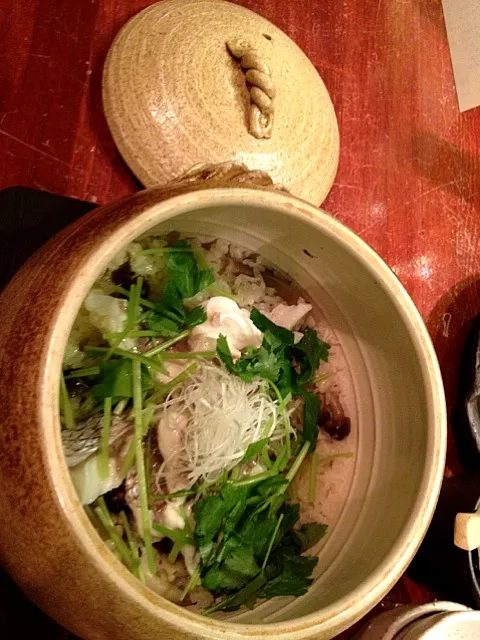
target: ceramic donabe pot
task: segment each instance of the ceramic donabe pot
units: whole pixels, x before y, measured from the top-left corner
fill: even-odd
[[[416,309],[394,274],[364,242],[334,219],[306,203],[280,191],[267,188],[270,181],[260,174],[248,174],[233,167],[190,177],[170,188],[146,190],[118,203],[96,209],[55,237],[22,268],[0,297],[0,540],[1,560],[18,584],[42,609],[79,636],[93,640],[241,639],[302,640],[307,638],[328,639],[350,626],[379,601],[404,571],[420,543],[431,518],[442,478],[446,443],[445,408],[440,372],[430,339]],[[63,353],[74,318],[89,288],[113,256],[131,240],[152,230],[168,232],[175,229],[225,238],[256,251],[296,280],[320,310],[344,353],[347,365],[344,373],[351,386],[350,414],[357,433],[352,443],[353,473],[346,491],[346,503],[319,552],[318,576],[307,595],[297,599],[275,599],[226,620],[199,616],[161,598],[136,580],[103,544],[84,513],[71,482],[61,446],[58,391]]]

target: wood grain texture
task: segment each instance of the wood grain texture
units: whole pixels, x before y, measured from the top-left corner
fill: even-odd
[[[289,34],[308,55],[324,79],[336,109],[342,139],[339,172],[324,208],[359,233],[392,267],[413,298],[429,327],[444,372],[449,408],[455,400],[457,371],[461,347],[471,320],[479,309],[480,289],[477,260],[480,246],[480,154],[480,110],[459,114],[440,0],[363,0],[340,3],[333,0],[297,0],[286,4],[277,0],[243,0],[238,3],[257,11]],[[0,21],[0,87],[0,187],[22,184],[100,203],[110,202],[139,188],[116,151],[102,113],[100,85],[103,60],[115,33],[130,17],[151,3],[147,0],[85,0],[74,4],[69,0],[3,0]],[[17,615],[2,611],[1,628],[11,629],[10,638],[64,637],[60,629],[56,635],[48,621],[39,622],[35,631],[25,625],[25,618],[36,615],[26,602],[10,607]],[[403,602],[428,600],[431,594],[406,578],[396,587],[382,606]],[[459,470],[453,446],[450,441],[449,473]]]

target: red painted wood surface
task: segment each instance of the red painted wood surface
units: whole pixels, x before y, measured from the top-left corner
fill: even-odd
[[[480,288],[477,263],[480,246],[479,181],[480,110],[460,114],[458,110],[440,0],[293,0],[243,0],[239,3],[257,11],[288,33],[310,57],[329,88],[337,113],[341,135],[341,156],[337,179],[324,208],[359,233],[386,260],[412,295],[433,337],[445,377],[449,408],[453,405],[459,352],[468,324],[479,308]],[[147,0],[2,0],[0,14],[0,186],[25,185],[100,203],[110,202],[139,188],[115,149],[102,112],[100,84],[103,60],[114,35],[130,17],[151,3]],[[8,637],[23,639],[40,637],[63,638],[67,635],[37,611],[4,581],[1,585],[0,629],[9,629]],[[386,607],[399,602],[426,601],[433,595],[404,577],[382,604]],[[450,442],[448,471],[456,471],[455,452]]]

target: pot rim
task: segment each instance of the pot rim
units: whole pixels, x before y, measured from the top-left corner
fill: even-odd
[[[375,251],[351,230],[325,212],[306,202],[281,192],[236,187],[232,188],[209,188],[177,195],[160,202],[146,203],[136,215],[118,223],[118,227],[108,235],[103,236],[84,261],[72,286],[59,303],[51,322],[41,388],[40,421],[44,425],[43,452],[50,471],[49,481],[72,534],[106,579],[113,580],[124,593],[152,615],[188,632],[211,638],[276,638],[298,640],[326,630],[341,631],[357,621],[379,602],[404,572],[423,539],[434,512],[441,485],[446,454],[446,408],[441,372],[431,339],[416,307],[397,277]],[[429,417],[430,432],[427,444],[426,464],[418,491],[418,496],[407,523],[395,544],[365,582],[343,598],[314,613],[285,622],[261,624],[246,624],[208,618],[186,611],[147,588],[127,570],[113,554],[102,549],[103,545],[78,500],[62,451],[57,388],[59,384],[63,354],[71,327],[82,302],[99,273],[122,247],[158,224],[183,213],[207,207],[222,207],[227,206],[259,206],[272,209],[294,220],[300,218],[305,224],[320,228],[373,273],[388,294],[407,328],[421,366]],[[113,205],[107,205],[87,215],[94,216]],[[123,201],[134,206],[136,195]]]

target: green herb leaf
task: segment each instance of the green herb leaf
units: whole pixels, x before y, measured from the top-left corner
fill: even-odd
[[[155,304],[155,309],[146,314],[145,323],[149,329],[156,331],[165,337],[174,337],[181,332],[184,327],[193,327],[205,321],[206,317],[204,310],[199,306],[187,312],[184,307],[184,300],[192,297],[214,282],[214,275],[210,268],[199,269],[196,254],[186,240],[180,240],[173,245],[172,250],[168,252],[167,268],[168,272],[168,280],[162,292],[159,302]]]
[[[263,346],[258,349],[247,347],[241,358],[234,362],[225,336],[220,335],[217,340],[217,355],[223,363],[228,371],[236,375],[246,382],[250,382],[256,378],[260,378],[275,382],[278,377],[280,369],[277,358],[273,353],[269,353]]]
[[[192,309],[186,313],[185,319],[185,323],[190,329],[206,321],[207,317],[205,310],[200,306],[199,306]]]
[[[310,443],[310,447],[309,452],[313,452],[315,450],[319,429],[318,423],[320,410],[320,400],[315,393],[304,391],[302,395],[304,399],[303,418],[303,431],[302,433],[304,441]]]
[[[236,373],[235,364],[232,357],[226,337],[224,335],[220,335],[217,340],[216,347],[218,356],[225,366],[227,370],[231,373]]]
[[[304,386],[310,383],[314,377],[319,366],[321,360],[328,361],[330,345],[320,340],[316,332],[312,328],[307,328],[303,333],[303,337],[292,349],[292,353],[298,372],[296,378],[296,382],[297,386]]]
[[[263,559],[267,550],[268,544],[276,525],[276,518],[264,512],[253,512],[244,524],[239,535],[245,544],[252,546],[255,556],[259,561]]]
[[[256,378],[260,378],[274,382],[277,380],[280,370],[278,359],[275,354],[268,351],[262,346],[258,349],[247,347],[243,355],[237,362],[235,366],[235,371],[238,376],[245,381],[249,382]]]
[[[226,506],[224,500],[219,495],[215,496],[208,496],[193,505],[193,512],[196,524],[195,533],[196,536],[205,540],[211,540],[220,528],[224,517],[226,514]]]
[[[272,556],[266,571],[267,578],[272,572],[275,576],[270,579],[260,591],[259,597],[266,598],[271,598],[277,596],[300,596],[305,594],[314,580],[310,577],[318,561],[318,557],[307,557],[294,554],[290,548],[277,548]]]
[[[132,369],[131,362],[126,359],[104,360],[100,365],[100,373],[98,377],[98,382],[92,389],[92,395],[98,401],[102,401],[111,396],[113,403],[117,402],[122,399],[128,399],[133,397],[132,374]],[[142,365],[141,369],[142,375],[142,386],[143,390],[148,390],[153,386],[151,378],[145,365]]]
[[[214,282],[215,278],[211,269],[199,269],[198,265],[197,258],[193,252],[185,252],[173,251],[168,254],[168,259],[167,266],[169,277],[169,281],[175,285],[184,300],[192,297],[205,288]],[[191,248],[190,244],[185,240],[179,240],[174,244],[172,248],[177,249],[186,249]]]
[[[155,311],[150,311],[145,314],[145,324],[153,331],[157,332],[161,337],[172,338],[177,336],[183,326],[183,322],[178,322]]]
[[[257,309],[253,308],[250,314],[250,318],[257,328],[264,333],[268,333],[268,339],[271,345],[281,345],[285,346],[294,344],[294,333],[277,325],[270,320]]]
[[[241,462],[244,463],[248,462],[258,455],[264,448],[270,440],[270,438],[264,438],[256,442],[250,444],[247,449]]]
[[[284,486],[288,484],[288,480],[287,480],[280,475],[275,475],[265,480],[256,487],[256,490],[261,496],[265,498],[278,492],[279,488]]]
[[[225,560],[218,565],[214,565],[205,575],[202,579],[202,585],[206,588],[212,591],[240,589],[242,587],[259,573],[260,569],[254,557],[253,549],[239,541],[234,547],[233,538],[229,538],[230,542],[228,554]]]
[[[92,394],[97,401],[102,401],[109,397],[115,402],[121,399],[132,397],[132,370],[131,363],[127,360],[110,360],[102,362],[100,366],[100,372],[98,378],[98,383],[92,388]]]
[[[326,535],[328,527],[327,525],[318,523],[309,523],[303,525],[300,529],[296,530],[295,533],[300,542],[302,553],[313,547]]]
[[[265,574],[262,572],[240,590],[234,594],[227,597],[208,608],[203,612],[208,615],[217,611],[234,611],[238,609],[243,605],[253,608],[255,602],[260,591],[266,582]]]
[[[148,328],[159,333],[165,337],[174,337],[180,333],[185,323],[185,312],[181,293],[173,281],[168,281],[164,288],[154,311],[152,310],[145,314],[144,322]]]

